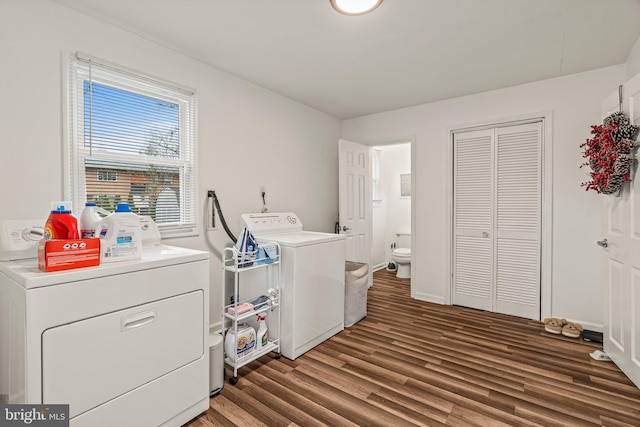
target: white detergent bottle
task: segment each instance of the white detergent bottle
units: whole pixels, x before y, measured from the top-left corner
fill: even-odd
[[[268,335],[266,323],[266,314],[257,314],[258,322],[258,327],[256,341],[257,344],[255,349],[260,350],[268,344]]]
[[[247,324],[240,321],[237,325],[237,337],[233,327],[228,329],[225,339],[225,351],[226,357],[235,362],[253,353],[256,349],[256,336],[255,329]]]
[[[106,262],[123,261],[141,258],[142,252],[142,233],[140,220],[139,216],[131,212],[128,203],[118,203],[116,209],[113,213],[102,219],[96,229],[96,234],[101,238],[101,262]]]
[[[87,202],[84,208],[79,221],[80,233],[80,237],[83,238],[98,237],[95,232],[98,225],[102,222],[103,216],[107,216],[111,213],[97,206],[96,203],[91,202]]]

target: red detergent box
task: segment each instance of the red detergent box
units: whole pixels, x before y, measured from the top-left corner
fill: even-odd
[[[85,267],[96,266],[100,264],[100,238],[85,238],[83,239],[64,239],[40,240],[38,247],[38,268],[43,271],[48,272],[79,268]]]

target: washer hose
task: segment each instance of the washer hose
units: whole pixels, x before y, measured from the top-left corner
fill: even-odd
[[[209,190],[207,194],[207,197],[213,198],[213,202],[216,210],[217,210],[221,223],[225,231],[229,237],[235,244],[237,241],[237,239],[228,227],[221,210],[219,202],[216,195],[215,191]]]

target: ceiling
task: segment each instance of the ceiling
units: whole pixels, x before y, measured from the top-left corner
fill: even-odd
[[[625,62],[635,42],[640,36],[640,0],[385,0],[373,13],[362,16],[344,16],[335,12],[328,0],[51,0],[57,3],[125,29],[241,78],[339,118],[344,119],[566,75]]]

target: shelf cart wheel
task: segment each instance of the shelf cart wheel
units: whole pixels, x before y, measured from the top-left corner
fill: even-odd
[[[278,352],[276,353],[275,354],[275,359],[279,359],[281,358],[281,354],[282,353]]]
[[[229,382],[231,385],[235,385],[237,383],[238,379],[237,377],[231,377],[229,378]]]

